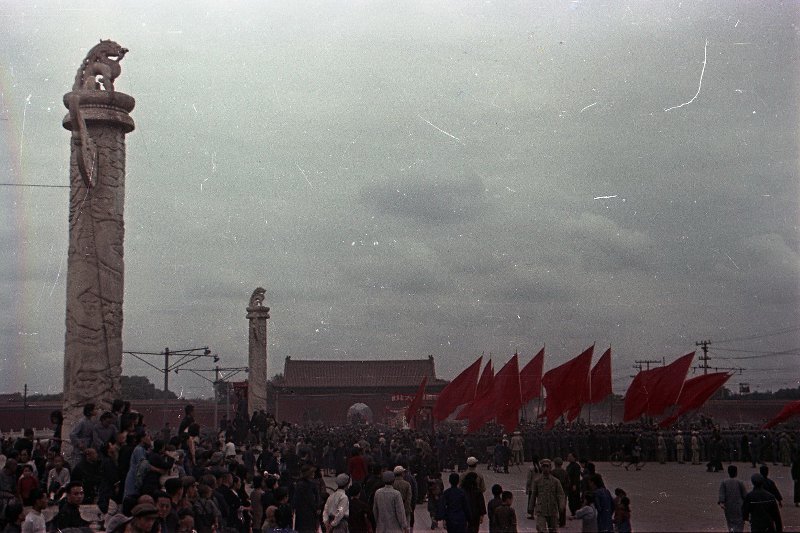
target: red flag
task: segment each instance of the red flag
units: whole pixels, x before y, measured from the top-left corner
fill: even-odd
[[[546,429],[552,428],[556,419],[564,413],[584,404],[589,397],[588,387],[592,356],[594,345],[593,345],[575,358],[547,372],[542,378],[543,385],[547,392],[545,409],[547,418]]]
[[[411,427],[415,427],[415,424],[412,423],[415,419],[422,405],[425,393],[425,389],[428,377],[424,376],[415,395],[409,405],[406,411],[406,419]]]
[[[676,403],[687,372],[694,355],[694,351],[680,358],[669,365],[639,372],[634,378],[626,393],[623,421],[627,422],[638,418],[644,414],[655,416],[664,412],[667,408]]]
[[[623,421],[626,422],[639,418],[646,411],[648,400],[648,392],[651,388],[653,370],[644,370],[636,374],[627,391],[624,400],[624,410]]]
[[[677,403],[678,408],[675,414],[663,420],[659,424],[660,427],[667,427],[676,421],[682,415],[700,407],[721,387],[722,387],[732,375],[725,372],[720,372],[695,377],[688,380],[684,383]]]
[[[487,395],[491,393],[494,376],[494,372],[492,360],[489,360],[485,366],[477,385],[476,390],[475,397],[473,401],[466,404],[456,417],[457,420],[465,420],[469,418],[472,406]]]
[[[458,406],[473,400],[475,396],[475,392],[479,373],[481,368],[482,356],[450,382],[440,393],[432,411],[433,420],[440,421],[446,419]]]
[[[521,402],[519,387],[518,357],[516,353],[494,377],[490,393],[480,399],[476,400],[470,410],[467,432],[475,432],[487,422],[494,418],[503,419],[507,424],[511,411],[516,418]]]
[[[793,416],[800,414],[800,400],[787,403],[778,415],[763,426],[764,429],[769,429]]]
[[[672,363],[664,367],[654,369],[655,377],[652,382],[645,414],[652,416],[656,416],[660,415],[670,407],[677,403],[684,382],[688,371],[692,363],[695,352],[692,352],[681,357]]]
[[[523,404],[527,404],[530,400],[541,397],[544,350],[544,346],[531,361],[520,370],[520,386]]]
[[[612,394],[611,350],[609,347],[595,365],[591,372],[591,394],[588,403],[595,404],[600,402]]]

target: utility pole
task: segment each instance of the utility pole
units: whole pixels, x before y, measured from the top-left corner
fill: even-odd
[[[28,387],[27,382],[25,385],[24,383],[23,404],[23,432],[27,425],[27,406],[28,408],[27,399],[27,393]]]
[[[643,370],[642,365],[646,365],[646,370],[650,370],[650,366],[651,364],[662,363],[662,367],[663,365],[663,361],[655,360],[636,360],[635,363],[634,368],[637,368],[640,372]]]
[[[180,368],[200,358],[212,358],[215,363],[219,361],[219,356],[212,353],[208,346],[203,347],[171,351],[168,347],[162,352],[145,352],[129,351],[123,352],[123,354],[130,355],[146,364],[152,368],[164,374],[164,382],[163,389],[165,393],[169,391],[169,372],[174,371],[177,373]],[[163,368],[157,366],[151,363],[141,356],[150,355],[163,356],[164,360]],[[170,364],[170,357],[177,357],[177,361]],[[201,351],[202,349],[202,353],[194,353]]]
[[[708,354],[708,347],[711,342],[710,340],[703,340],[695,343],[696,346],[700,346],[704,354],[698,358],[702,361],[702,367],[704,371],[705,376],[708,372],[708,363],[709,359]]]

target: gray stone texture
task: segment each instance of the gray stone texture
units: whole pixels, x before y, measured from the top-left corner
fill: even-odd
[[[124,275],[123,247],[124,233],[125,159],[125,135],[134,129],[134,123],[129,114],[136,102],[131,96],[113,91],[113,80],[119,73],[119,67],[111,68],[106,64],[114,60],[96,60],[103,68],[93,68],[98,49],[115,43],[104,41],[92,49],[77,74],[74,90],[64,96],[64,104],[71,112],[63,119],[63,127],[73,133],[71,141],[69,230],[64,367],[64,438],[82,415],[82,406],[93,401],[101,410],[110,409],[112,399],[119,397],[122,359],[122,342]],[[91,81],[94,75],[102,77],[99,84]]]

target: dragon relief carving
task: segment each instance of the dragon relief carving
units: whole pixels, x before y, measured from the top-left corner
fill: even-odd
[[[72,140],[77,149],[77,161],[80,174],[87,188],[93,188],[96,182],[96,173],[98,165],[98,150],[93,140],[89,137],[85,122],[80,109],[80,91],[98,91],[102,88],[107,92],[114,93],[114,81],[121,73],[120,61],[129,50],[110,40],[102,40],[90,50],[77,71],[72,92],[69,97],[69,113],[72,125]]]

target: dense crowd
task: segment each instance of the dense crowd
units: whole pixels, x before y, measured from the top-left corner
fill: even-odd
[[[782,496],[769,478],[765,462],[792,464],[796,505],[800,503],[800,480],[795,442],[792,433],[729,429],[724,431],[712,424],[661,432],[645,425],[592,426],[578,423],[545,431],[537,424],[524,424],[509,436],[490,424],[479,434],[463,435],[458,426],[442,425],[436,433],[363,424],[340,427],[280,423],[262,410],[217,428],[202,428],[195,420],[193,406],[187,405],[177,431],[150,428],[126,401],[114,401],[111,411],[99,414],[93,404],[85,405],[82,418],[62,437],[63,418],[59,412],[52,413],[53,436],[43,440],[27,429],[19,439],[3,439],[0,460],[0,509],[6,533],[28,533],[84,528],[121,532],[184,533],[317,532],[407,532],[415,527],[415,508],[424,505],[430,519],[416,528],[444,528],[449,532],[476,531],[486,522],[492,532],[517,532],[521,526],[513,508],[514,494],[499,485],[488,487],[477,466],[480,462],[501,473],[513,466],[531,464],[526,485],[527,517],[541,531],[555,531],[569,519],[580,521],[583,531],[631,531],[631,504],[621,487],[611,493],[593,464],[618,454],[634,465],[644,461],[704,463],[712,471],[722,470],[724,460],[765,465],[752,484],[782,504]],[[732,473],[730,486],[720,488],[720,505],[726,510],[740,508],[750,495]],[[749,521],[774,512],[770,509],[750,508]],[[88,520],[85,511],[87,503],[99,509],[95,520]]]

